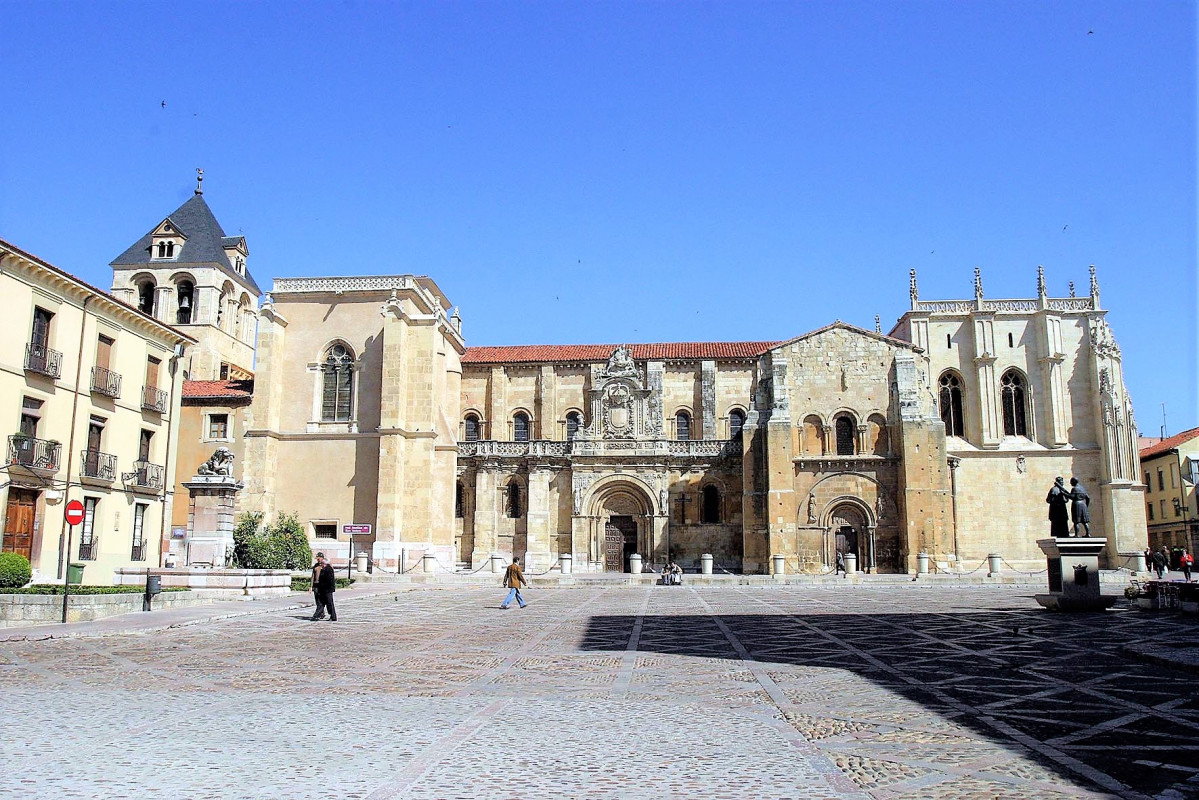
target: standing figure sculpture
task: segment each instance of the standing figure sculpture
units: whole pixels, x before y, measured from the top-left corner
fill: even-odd
[[[1076,537],[1080,536],[1079,529],[1081,525],[1083,531],[1081,535],[1089,537],[1089,508],[1090,498],[1085,488],[1076,476],[1070,479],[1071,488],[1070,492],[1071,504],[1070,510],[1073,524],[1073,535]]]
[[[1049,491],[1045,501],[1049,506],[1048,518],[1051,524],[1051,535],[1055,538],[1064,538],[1069,536],[1069,517],[1067,506],[1070,500],[1070,493],[1065,487],[1063,478],[1059,476],[1055,480],[1054,484]]]

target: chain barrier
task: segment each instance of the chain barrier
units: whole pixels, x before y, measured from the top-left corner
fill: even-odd
[[[1019,574],[1028,575],[1036,575],[1048,572],[1048,567],[1037,571],[1029,572],[1017,569],[1004,559],[1001,558],[1001,562],[1009,568],[1010,570]]]

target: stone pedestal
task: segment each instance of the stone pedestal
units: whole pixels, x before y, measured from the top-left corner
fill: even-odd
[[[185,540],[185,565],[190,566],[202,566],[221,569],[225,567],[233,554],[233,530],[237,493],[245,486],[230,475],[197,475],[182,485],[189,491],[190,500],[187,536]]]
[[[1115,603],[1117,597],[1101,595],[1098,558],[1108,544],[1105,538],[1050,538],[1038,540],[1037,544],[1046,555],[1048,570],[1048,593],[1035,595],[1037,602],[1047,609],[1057,611],[1097,611],[1107,609]]]

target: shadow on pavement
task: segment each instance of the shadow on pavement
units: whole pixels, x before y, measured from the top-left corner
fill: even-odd
[[[1193,640],[1199,633],[1195,618],[1124,610],[1095,614],[1061,615],[1041,611],[1017,610],[957,613],[680,615],[643,617],[637,651],[740,661],[734,640],[757,662],[849,671],[910,700],[1048,768],[1070,783],[1103,791],[1121,791],[1105,776],[1139,792],[1155,795],[1173,786],[1178,796],[1199,796],[1199,784],[1185,781],[1199,771],[1199,686],[1193,674],[1136,658],[1136,646],[1161,638]],[[592,651],[625,651],[638,618],[633,614],[591,617],[582,647]],[[827,716],[838,717],[835,698],[830,698]]]

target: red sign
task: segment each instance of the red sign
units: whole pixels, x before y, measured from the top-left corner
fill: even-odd
[[[72,500],[66,505],[65,512],[66,521],[72,526],[80,524],[84,519],[85,512],[83,503],[78,500]]]

